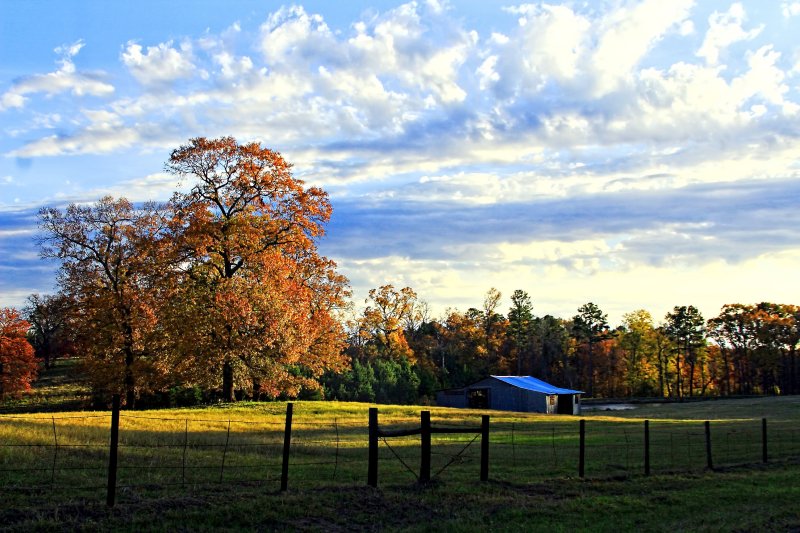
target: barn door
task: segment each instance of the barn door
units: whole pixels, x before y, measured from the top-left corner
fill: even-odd
[[[573,407],[573,395],[569,394],[559,394],[558,397],[557,410],[557,414],[567,414],[571,415],[574,414]]]
[[[489,388],[477,388],[475,389],[469,389],[468,394],[468,407],[478,409],[489,409]]]

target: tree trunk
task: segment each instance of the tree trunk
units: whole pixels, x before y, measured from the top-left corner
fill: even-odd
[[[134,360],[133,350],[129,347],[125,347],[125,373],[124,380],[126,404],[127,409],[134,409],[135,405],[135,378],[132,367]]]
[[[123,352],[125,355],[125,368],[124,383],[126,403],[126,408],[131,410],[135,408],[135,393],[136,379],[133,370],[133,365],[135,360],[133,334],[133,328],[127,319],[123,327],[124,335],[124,341]],[[131,314],[126,308],[125,313],[126,318]]]
[[[590,339],[588,346],[588,355],[589,377],[589,397],[594,397],[594,376],[593,353],[593,344]]]
[[[254,401],[259,401],[261,394],[261,381],[260,377],[253,375],[251,379],[252,379],[253,392],[252,395]]]
[[[45,341],[43,347],[44,357],[44,361],[45,369],[51,369],[51,355],[52,349],[49,341]]]
[[[222,400],[226,402],[235,402],[234,388],[233,369],[232,362],[228,359],[226,359],[223,365],[223,375],[222,396]]]
[[[724,382],[725,388],[724,395],[731,395],[730,371],[730,367],[728,357],[728,353],[727,349],[722,348],[723,359],[725,376]]]

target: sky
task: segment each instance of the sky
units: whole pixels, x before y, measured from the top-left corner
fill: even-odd
[[[534,3],[528,4],[458,0],[302,2],[178,0],[125,2],[33,0],[1,3],[0,42],[0,306],[22,306],[30,293],[53,293],[57,264],[40,258],[35,241],[39,208],[95,201],[107,194],[136,201],[165,201],[180,184],[163,169],[171,151],[195,137],[233,136],[240,142],[256,141],[279,152],[294,165],[294,176],[328,191],[335,212],[319,247],[350,280],[356,305],[363,305],[369,289],[388,283],[412,287],[437,317],[450,308],[480,307],[487,290],[494,286],[504,294],[500,310],[507,310],[515,288],[529,293],[536,314],[571,318],[583,303],[594,302],[618,325],[624,313],[646,308],[659,321],[677,305],[694,305],[709,319],[726,303],[800,303],[800,62],[800,2],[651,0]]]

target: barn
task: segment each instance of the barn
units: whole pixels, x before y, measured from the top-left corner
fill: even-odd
[[[576,415],[580,413],[580,399],[581,391],[557,387],[530,376],[498,376],[494,375],[462,388],[437,391],[437,405],[445,407],[477,408],[524,412],[537,412],[551,414],[572,414]]]

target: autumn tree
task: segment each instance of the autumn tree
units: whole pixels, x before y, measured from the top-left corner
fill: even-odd
[[[798,341],[796,318],[797,311],[795,307],[767,302],[761,302],[753,307],[752,315],[756,339],[756,346],[753,356],[762,395],[780,391],[779,384],[783,381],[779,376],[786,368],[786,355],[796,349]]]
[[[800,305],[779,304],[777,308],[780,321],[779,328],[779,333],[782,350],[780,378],[780,384],[783,392],[790,394],[800,393],[800,376],[798,376],[798,348],[800,348]]]
[[[45,368],[49,369],[53,360],[57,357],[73,351],[73,344],[70,338],[69,315],[72,308],[71,302],[64,294],[50,295],[33,294],[27,298],[27,304],[24,309],[25,317],[31,326],[28,337],[36,352],[36,356],[44,361]]]
[[[726,304],[717,316],[708,321],[709,335],[718,346],[727,372],[723,377],[722,385],[727,393],[734,391],[747,394],[755,392],[767,393],[774,391],[776,386],[789,393],[797,390],[797,369],[796,360],[797,348],[800,343],[800,312],[797,306],[763,302],[756,305]]]
[[[551,315],[546,315],[542,317],[535,317],[531,325],[531,353],[532,357],[531,370],[535,376],[545,380],[554,380],[558,383],[573,386],[576,380],[574,368],[569,359],[569,333],[565,326],[564,321]]]
[[[162,300],[158,290],[159,279],[163,274],[160,246],[167,234],[167,220],[162,206],[150,203],[137,207],[125,198],[104,197],[95,204],[87,205],[70,204],[64,211],[52,207],[40,210],[41,256],[60,260],[58,283],[64,297],[69,298],[79,312],[74,313],[73,331],[81,345],[95,390],[104,394],[122,393],[129,408],[133,409],[138,391],[160,387],[159,378],[164,376],[158,367],[157,307]]]
[[[530,351],[531,337],[532,332],[531,329],[533,320],[532,303],[529,295],[524,290],[515,290],[511,297],[512,305],[508,312],[508,327],[507,334],[512,341],[514,346],[516,357],[516,371],[517,375],[522,375],[523,371],[523,361]]]
[[[578,314],[573,317],[572,334],[578,341],[586,346],[587,352],[588,374],[589,384],[587,393],[590,398],[594,395],[595,364],[594,357],[594,349],[597,343],[605,339],[609,338],[611,334],[607,320],[607,314],[603,313],[595,303],[590,302],[581,306],[578,310]]]
[[[493,286],[485,293],[483,303],[481,309],[483,317],[483,334],[488,363],[490,367],[501,367],[505,365],[500,359],[500,351],[504,336],[508,323],[504,316],[497,312],[503,294]]]
[[[372,356],[390,359],[399,359],[404,357],[413,362],[415,356],[406,339],[404,327],[410,323],[419,322],[419,310],[416,306],[417,298],[416,292],[408,286],[398,290],[392,285],[388,284],[375,289],[371,289],[366,300],[367,305],[358,321],[360,334],[365,341],[375,350]]]
[[[657,363],[657,343],[655,330],[652,317],[648,311],[642,309],[623,315],[623,327],[619,342],[625,352],[626,364],[626,374],[625,379],[629,395],[639,395],[652,391],[655,387],[652,379],[653,375],[652,370]]]
[[[679,399],[683,396],[683,385],[682,378],[684,371],[683,364],[689,365],[688,380],[689,384],[688,391],[689,396],[693,396],[694,376],[695,370],[698,360],[698,352],[705,342],[705,322],[698,309],[693,306],[675,306],[673,311],[667,314],[665,332],[675,346],[676,393]]]
[[[508,369],[504,367],[490,367],[484,337],[484,315],[482,311],[471,307],[467,312],[461,312],[457,310],[449,310],[440,327],[441,344],[439,350],[441,359],[442,381],[444,386],[462,386],[486,377],[491,372],[500,370],[502,374],[508,373]]]
[[[35,379],[38,367],[33,348],[26,337],[30,324],[21,317],[19,312],[12,308],[0,308],[0,400],[16,396],[21,392],[29,390],[31,382]]]
[[[254,143],[240,144],[230,137],[215,139],[196,138],[172,152],[165,169],[190,181],[190,190],[173,195],[174,229],[185,258],[178,295],[172,307],[179,323],[192,326],[179,337],[185,346],[180,353],[194,353],[195,380],[217,375],[221,380],[208,379],[209,384],[221,382],[223,400],[234,401],[235,385],[249,382],[256,391],[296,395],[301,387],[316,387],[319,376],[328,368],[342,368],[344,332],[338,320],[333,319],[349,294],[346,279],[337,273],[335,263],[317,253],[317,242],[324,234],[332,209],[326,193],[317,187],[309,187],[291,174],[291,166],[279,153]]]

